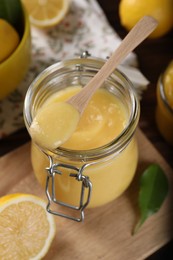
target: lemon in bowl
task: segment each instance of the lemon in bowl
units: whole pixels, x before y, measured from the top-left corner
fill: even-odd
[[[27,13],[25,9],[23,9],[23,32],[21,37],[19,38],[18,32],[8,23],[1,19],[0,24],[3,28],[2,31],[5,27],[5,33],[7,37],[7,30],[9,33],[10,40],[6,41],[1,37],[1,41],[4,46],[1,50],[0,60],[0,101],[7,96],[16,89],[19,84],[24,78],[28,70],[31,59],[31,44],[30,25],[29,18]],[[1,34],[3,32],[0,30]]]
[[[0,18],[0,35],[2,40],[0,42],[0,49],[2,50],[0,53],[0,63],[2,62],[9,57],[12,53],[17,47],[20,41],[20,38],[18,33],[9,22],[5,20]]]

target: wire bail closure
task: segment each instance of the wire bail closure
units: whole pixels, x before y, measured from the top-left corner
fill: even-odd
[[[91,164],[85,164],[80,168],[71,165],[60,163],[55,163],[54,164],[52,156],[48,156],[50,164],[50,166],[46,168],[47,174],[46,184],[46,188],[45,192],[48,199],[48,203],[46,208],[49,213],[72,220],[79,222],[82,222],[84,219],[84,209],[86,208],[90,201],[92,188],[92,184],[88,176],[83,175],[83,170]],[[55,190],[55,178],[57,174],[62,176],[63,172],[58,168],[64,168],[72,170],[76,173],[70,173],[69,176],[71,178],[75,178],[77,182],[78,181],[81,182],[81,191],[79,200],[79,204],[78,206],[74,206],[63,202],[56,199]],[[59,205],[62,207],[77,211],[81,214],[80,215],[79,217],[72,216],[56,211],[50,209],[52,203],[56,203],[54,204]],[[86,201],[84,201],[84,196],[86,192]]]

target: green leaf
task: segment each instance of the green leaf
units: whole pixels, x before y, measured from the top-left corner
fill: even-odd
[[[0,18],[7,20],[18,32],[21,36],[23,32],[23,10],[22,5],[20,0],[0,0]]]
[[[160,166],[156,164],[151,164],[144,172],[141,177],[140,182],[139,200],[138,201],[140,212],[140,218],[134,230],[133,234],[135,234],[146,220],[149,217],[158,211],[162,205],[168,193],[169,187],[167,178]]]

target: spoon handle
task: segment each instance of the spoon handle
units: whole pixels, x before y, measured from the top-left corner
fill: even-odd
[[[156,27],[158,23],[153,17],[149,16],[144,16],[131,30],[123,40],[119,46],[113,53],[111,56],[98,72],[89,82],[79,93],[68,100],[68,103],[72,104],[79,112],[80,113],[82,113],[95,91],[103,84],[105,80],[115,69],[129,53],[135,49],[143,40],[147,38]]]

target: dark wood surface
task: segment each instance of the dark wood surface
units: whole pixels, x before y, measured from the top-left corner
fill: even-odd
[[[173,57],[173,31],[172,31],[165,36],[158,39],[151,40],[147,39],[138,47],[137,47],[135,51],[138,57],[140,69],[145,76],[149,79],[150,83],[148,87],[143,96],[141,103],[141,114],[139,124],[140,127],[148,138],[156,148],[163,156],[173,169],[173,147],[166,143],[158,131],[155,122],[156,94],[156,84],[159,76],[164,70],[170,61]],[[127,33],[126,30],[121,26],[118,13],[118,8],[119,0],[97,0],[103,9],[107,17],[109,22],[119,35],[122,39]],[[30,139],[26,130],[27,129],[21,129],[21,130],[1,140],[0,141],[0,156],[1,156],[13,150],[21,145],[25,143]],[[173,245],[172,240],[170,243],[148,258],[148,260],[173,259],[173,250],[170,249]]]

